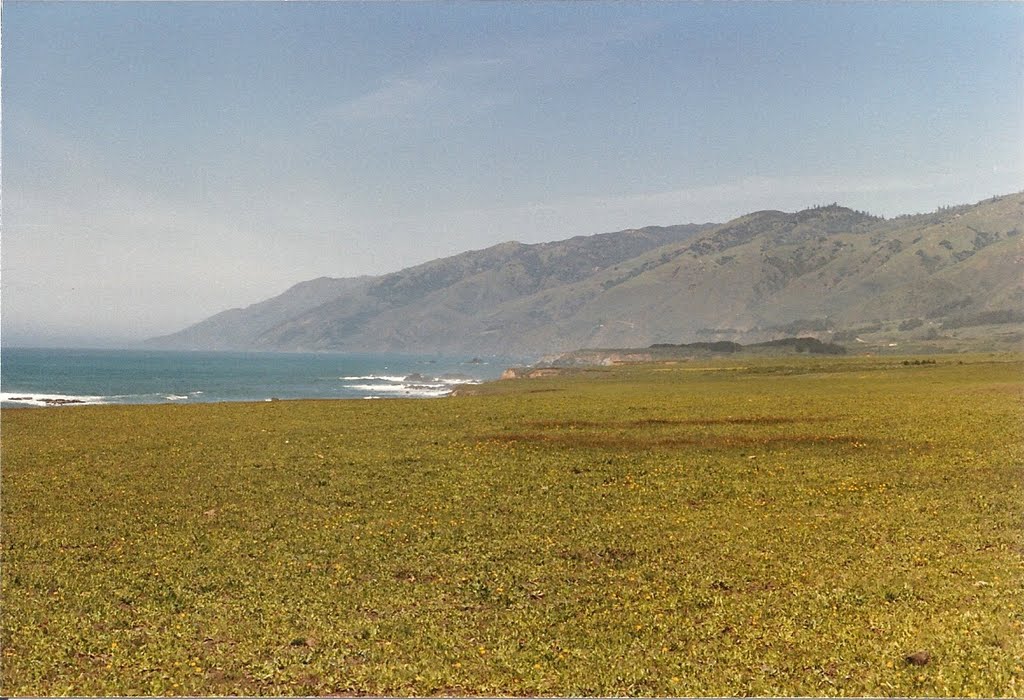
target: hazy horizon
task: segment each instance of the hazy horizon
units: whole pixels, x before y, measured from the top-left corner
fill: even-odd
[[[891,218],[1024,190],[1024,4],[1010,4],[374,3],[5,3],[2,9],[3,146],[2,345],[120,347],[177,330],[225,309],[254,304],[312,277],[374,275],[512,239],[530,243],[651,225],[720,222],[761,208],[792,211],[831,202]]]

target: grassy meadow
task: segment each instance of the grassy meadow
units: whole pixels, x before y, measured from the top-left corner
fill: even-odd
[[[744,358],[580,371],[562,376],[499,382],[448,399],[87,407],[8,410],[2,417],[2,619],[0,691],[4,695],[729,695],[1024,696],[1024,359],[1019,356],[934,356],[935,364],[909,364],[907,358]]]

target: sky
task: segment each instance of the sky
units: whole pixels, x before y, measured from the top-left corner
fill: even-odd
[[[119,345],[178,330],[220,311],[262,301],[305,279],[379,274],[508,240],[532,243],[649,225],[719,222],[760,209],[796,210],[833,202],[885,216],[923,212],[1024,189],[1024,3],[954,3],[422,2],[7,2],[0,18],[2,102],[2,210],[0,276],[3,345]]]

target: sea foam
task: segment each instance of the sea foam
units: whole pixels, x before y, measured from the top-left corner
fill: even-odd
[[[7,403],[31,406],[54,406],[93,405],[107,403],[107,397],[100,396],[54,394],[48,394],[29,392],[0,392],[0,403]]]
[[[341,380],[346,381],[385,381],[397,383],[401,383],[405,381],[406,376],[380,375],[368,375],[366,376],[346,376],[340,377]]]
[[[364,393],[374,397],[402,397],[431,398],[449,395],[456,386],[473,383],[480,383],[481,380],[463,376],[449,376],[434,377],[416,373],[405,376],[387,375],[369,375],[340,377],[345,383],[345,389]]]

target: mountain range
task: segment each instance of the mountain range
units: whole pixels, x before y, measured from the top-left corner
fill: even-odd
[[[758,211],[722,224],[694,224],[625,230],[541,244],[503,243],[378,276],[315,279],[297,284],[282,294],[246,308],[227,310],[181,331],[146,342],[149,347],[175,349],[310,351],[393,351],[535,356],[587,347],[629,347],[720,340],[756,342],[799,333],[831,341],[863,342],[873,333],[904,340],[937,341],[982,326],[1017,344],[1024,326],[1024,192],[928,213],[885,219],[833,204],[796,212]]]

